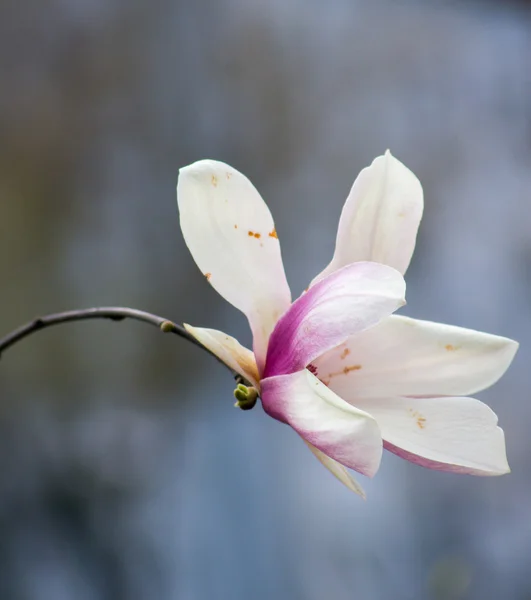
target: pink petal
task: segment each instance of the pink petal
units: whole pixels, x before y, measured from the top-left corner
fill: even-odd
[[[330,264],[314,279],[313,284],[334,271],[348,264],[359,261],[372,261],[389,265],[404,274],[408,266],[415,246],[417,232],[423,210],[423,194],[421,184],[413,173],[387,151],[385,155],[377,157],[370,166],[361,171],[354,183],[343,209],[339,223],[334,256]]]
[[[397,315],[391,315],[373,328],[351,337],[345,342],[314,361],[318,377],[329,385],[332,390],[349,402],[356,404],[357,399],[370,397],[466,395],[473,394],[492,385],[503,375],[514,357],[519,344],[510,339],[458,327],[412,319]]]
[[[262,380],[261,398],[264,410],[274,418],[288,424],[308,442],[329,457],[348,467],[368,476],[373,476],[379,467],[382,451],[382,441],[376,421],[368,414],[349,405],[332,392],[310,373],[306,369],[296,373],[272,377]]]
[[[270,211],[253,185],[243,174],[226,164],[210,160],[201,160],[180,170],[177,191],[181,227],[185,241],[197,264],[211,285],[227,300],[247,316],[253,333],[253,345],[259,367],[264,364],[268,338],[278,319],[290,305],[291,297],[282,262],[279,243]]]
[[[197,340],[225,363],[229,368],[238,373],[259,390],[259,376],[254,354],[248,349],[243,346],[234,338],[218,330],[193,327],[187,324],[184,324],[185,329],[194,336]]]
[[[373,326],[405,303],[405,283],[401,275],[395,270],[387,266],[374,263],[355,263],[337,271],[321,281],[295,301],[290,308],[278,322],[270,338],[264,377],[288,373],[303,369],[316,358],[344,341],[351,335]]]
[[[503,430],[497,426],[498,419],[494,412],[486,405],[476,399],[463,397],[415,398],[398,397],[385,399],[369,399],[357,402],[357,407],[367,411],[376,419],[381,430],[385,448],[407,460],[426,467],[439,470],[477,475],[501,475],[510,471],[507,461]]]

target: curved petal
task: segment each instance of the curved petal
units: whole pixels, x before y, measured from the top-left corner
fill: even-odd
[[[261,398],[264,410],[274,418],[288,424],[307,441],[329,457],[348,467],[371,477],[376,473],[380,463],[382,451],[382,441],[378,426],[372,416],[349,405],[325,386],[306,369],[296,373],[272,377],[262,380]]]
[[[349,489],[363,498],[366,499],[366,495],[363,489],[345,467],[333,459],[332,459],[322,452],[317,448],[305,440],[304,440],[306,444],[311,451],[321,463],[325,467],[342,483]]]
[[[387,266],[374,263],[362,262],[346,266],[321,281],[295,301],[278,322],[270,338],[264,377],[294,372],[303,369],[317,357],[346,340],[352,334],[373,326],[405,303],[405,283],[402,276],[395,270]]]
[[[278,319],[289,307],[291,298],[283,267],[279,243],[270,211],[253,185],[243,174],[226,164],[210,160],[202,160],[181,169],[178,180],[177,193],[181,227],[185,241],[197,264],[210,283],[223,297],[246,315],[253,332],[255,352],[259,363],[265,359],[268,338]]]
[[[334,256],[330,264],[313,280],[312,285],[324,277],[347,264],[359,261],[373,261],[388,265],[403,273],[407,270],[415,245],[417,232],[423,210],[423,192],[420,182],[412,172],[387,151],[385,155],[377,157],[370,166],[362,170],[354,183],[343,208],[339,223]]]
[[[373,328],[351,337],[342,345],[319,357],[314,363],[318,377],[344,399],[355,404],[358,398],[404,396],[452,396],[473,394],[494,384],[504,373],[512,361],[518,347],[517,343],[507,338],[458,327],[392,315]]]
[[[498,419],[494,412],[485,404],[475,399],[463,397],[423,398],[401,398],[369,399],[359,403],[359,407],[370,412],[379,424],[385,444],[385,448],[407,460],[431,469],[477,475],[501,475],[510,471],[507,461],[503,430],[497,426]]]
[[[234,371],[238,373],[259,390],[259,376],[254,354],[249,350],[243,346],[234,338],[218,330],[193,327],[187,324],[184,324],[185,329],[199,341],[204,346],[224,363]]]

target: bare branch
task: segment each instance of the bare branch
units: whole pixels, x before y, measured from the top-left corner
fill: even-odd
[[[52,314],[37,318],[19,327],[4,337],[0,339],[0,355],[7,349],[24,338],[36,332],[49,327],[65,323],[95,319],[109,319],[115,321],[121,321],[125,319],[132,319],[144,322],[155,326],[165,333],[173,333],[194,344],[207,352],[230,370],[232,374],[238,381],[242,380],[241,376],[230,368],[214,354],[197,340],[181,325],[159,316],[140,310],[123,307],[98,307],[94,308],[68,311]]]

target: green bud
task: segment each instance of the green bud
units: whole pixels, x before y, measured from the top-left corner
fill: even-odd
[[[234,391],[234,396],[238,402],[243,403],[247,402],[248,397],[247,393],[237,388]]]
[[[234,392],[234,397],[236,398],[236,402],[234,406],[239,408],[243,410],[248,410],[252,409],[255,405],[258,397],[258,391],[253,387],[248,387],[242,384],[238,384]]]

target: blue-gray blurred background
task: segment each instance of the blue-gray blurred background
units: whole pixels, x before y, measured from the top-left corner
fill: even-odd
[[[512,475],[501,478],[473,478],[430,472],[387,454],[377,478],[365,483],[369,500],[362,502],[326,472],[291,430],[266,417],[260,408],[246,413],[233,409],[231,376],[207,355],[183,341],[139,323],[85,322],[38,333],[7,352],[0,362],[0,599],[5,600],[209,600],[213,599],[516,600],[531,598],[531,390],[531,12],[524,2],[305,0],[3,0],[0,4],[0,326],[3,333],[38,315],[78,307],[129,304],[180,321],[226,330],[249,343],[246,320],[211,289],[191,259],[180,234],[174,191],[178,167],[203,157],[229,161],[253,180],[273,211],[293,292],[298,294],[331,257],[340,209],[356,173],[388,148],[420,177],[425,189],[425,216],[408,279],[408,315],[485,330],[518,339],[522,347],[510,371],[496,387],[479,396],[495,409],[506,432]]]

